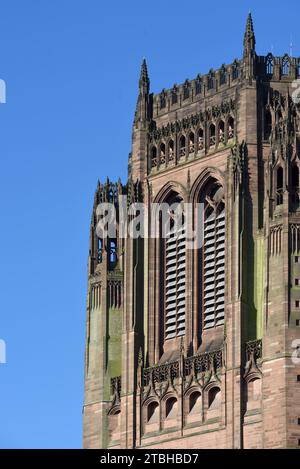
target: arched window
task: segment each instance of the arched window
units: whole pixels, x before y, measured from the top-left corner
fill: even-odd
[[[202,81],[200,76],[198,75],[197,79],[196,77],[195,86],[195,94],[197,95],[201,93],[202,89]]]
[[[103,258],[103,240],[100,238],[98,238],[97,256],[97,258],[98,263],[101,263]]]
[[[267,140],[270,138],[272,129],[272,119],[271,112],[269,111],[267,111],[265,115],[264,133],[264,137],[266,141]]]
[[[147,423],[154,423],[158,422],[159,405],[157,402],[153,401],[149,403],[147,407]]]
[[[219,143],[224,143],[225,139],[225,130],[224,121],[221,120],[219,123],[218,127]]]
[[[183,99],[185,100],[189,98],[190,94],[190,84],[188,80],[186,80],[183,86]]]
[[[269,54],[266,59],[266,74],[270,76],[274,75],[273,74],[273,56],[270,54]]]
[[[225,282],[225,215],[224,192],[223,188],[217,182],[213,182],[202,195],[202,199],[204,202],[204,236],[200,262],[200,270],[199,275],[202,286],[202,301],[200,301],[200,310],[202,310],[203,328],[206,329],[219,326],[224,324],[225,298],[224,300]]]
[[[185,227],[183,223],[183,201],[178,195],[173,193],[166,202],[170,205],[169,218],[167,221],[168,225],[164,227],[165,233],[162,238],[164,257],[163,261],[164,269],[161,273],[161,284],[165,286],[164,299],[165,303],[164,308],[164,335],[166,340],[181,336],[185,334],[185,326],[186,294],[185,289],[186,267],[186,240]]]
[[[299,206],[299,168],[297,164],[293,164],[291,170],[291,185],[292,185],[291,189],[292,201],[296,208]]]
[[[220,71],[220,85],[222,85],[226,84],[226,70],[225,66],[222,66],[221,70]]]
[[[283,169],[280,165],[277,170],[276,177],[276,205],[281,205],[283,202]]]
[[[221,392],[219,387],[214,387],[210,389],[208,393],[208,409],[210,410],[214,410],[220,407],[221,401]]]
[[[176,86],[174,86],[171,91],[171,99],[172,105],[176,104],[178,100],[178,91]]]
[[[208,76],[207,82],[208,90],[212,90],[213,89],[215,85],[215,80],[214,73],[215,72],[211,71]]]
[[[239,73],[238,63],[236,62],[235,61],[232,67],[232,79],[233,81],[238,79]]]
[[[204,148],[204,133],[202,128],[201,127],[198,131],[198,151],[202,151]]]
[[[180,138],[179,143],[179,155],[180,157],[184,157],[186,154],[186,139],[184,135],[183,134]]]
[[[163,91],[160,94],[160,109],[162,109],[166,107],[166,94],[165,90],[161,90]]]
[[[235,133],[234,124],[234,120],[232,116],[230,116],[228,120],[228,140],[230,140],[234,138],[234,131]]]
[[[115,239],[110,239],[109,242],[109,262],[111,267],[112,267],[116,264],[117,260],[117,243]]]
[[[286,56],[282,59],[282,76],[289,76],[290,72],[290,63],[289,58],[290,57]]]
[[[175,397],[171,397],[167,399],[165,407],[165,413],[166,419],[171,419],[176,418],[177,414],[177,410],[178,404],[177,400]]]
[[[151,166],[152,168],[157,166],[157,149],[154,145],[151,150]]]
[[[214,124],[213,124],[211,124],[209,128],[209,133],[210,137],[209,142],[210,140],[210,147],[214,147],[216,144],[215,126]]]
[[[160,162],[161,164],[165,163],[166,159],[166,147],[164,142],[162,142],[160,146]]]
[[[200,411],[201,401],[201,394],[199,391],[195,391],[191,393],[189,397],[189,413],[193,413],[198,412]]]
[[[174,142],[171,138],[171,140],[169,140],[168,147],[168,160],[170,161],[174,160]]]
[[[194,134],[192,131],[189,135],[189,154],[190,154],[194,153],[195,149],[194,140]]]

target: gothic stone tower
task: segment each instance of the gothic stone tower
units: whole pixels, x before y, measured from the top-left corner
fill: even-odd
[[[132,143],[127,184],[106,182],[97,186],[92,216],[88,270],[87,326],[85,361],[84,443],[85,448],[296,448],[300,441],[300,366],[292,359],[294,339],[300,338],[300,208],[299,204],[300,110],[293,87],[300,71],[300,58],[256,55],[252,18],[249,14],[245,32],[243,57],[231,63],[157,94],[151,94],[146,62],[142,64],[137,105],[133,126]],[[168,240],[146,237],[142,239],[122,238],[118,235],[107,240],[96,237],[97,205],[102,201],[112,202],[119,213],[118,195],[126,195],[128,204],[141,200],[150,212],[150,203],[179,201],[192,203],[204,202],[204,245],[196,250],[187,249],[184,234]],[[154,222],[150,216],[148,231]]]

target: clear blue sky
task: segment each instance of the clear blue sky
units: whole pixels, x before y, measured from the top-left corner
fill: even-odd
[[[291,33],[293,37],[295,55],[300,55],[299,0],[231,1],[153,1],[39,0],[0,0],[0,77],[7,82],[7,104],[0,106],[0,204],[1,216],[0,249],[0,337],[7,343],[7,365],[0,365],[0,448],[80,448],[82,436],[83,370],[88,241],[92,201],[97,179],[126,177],[128,153],[130,149],[131,128],[137,94],[138,75],[142,57],[147,58],[152,90],[156,92],[209,70],[242,55],[242,44],[247,14],[250,8],[253,15],[258,53],[263,54],[271,50],[278,55],[288,52]]]

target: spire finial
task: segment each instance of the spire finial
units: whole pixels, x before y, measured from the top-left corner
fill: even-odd
[[[148,94],[149,90],[150,82],[148,75],[147,65],[146,60],[144,57],[142,63],[141,67],[140,78],[139,83],[140,91],[146,91]]]
[[[253,23],[251,12],[249,11],[247,19],[246,29],[244,39],[244,47],[245,51],[254,51],[255,49],[255,37]]]

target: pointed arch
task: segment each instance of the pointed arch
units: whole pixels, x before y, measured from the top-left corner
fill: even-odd
[[[226,84],[227,78],[227,74],[225,65],[222,65],[221,69],[220,70],[219,76],[220,84],[221,86],[225,84]]]
[[[210,71],[207,77],[207,86],[208,90],[210,90],[214,89],[215,85],[215,74],[213,70],[210,70]]]
[[[234,139],[235,133],[235,122],[234,117],[230,115],[228,118],[227,123],[227,140],[229,141],[233,139]]]
[[[171,137],[168,142],[168,152],[167,156],[168,158],[168,162],[174,160],[174,141]]]
[[[284,54],[286,55],[282,58],[281,71],[281,75],[284,76],[289,76],[290,74],[291,65],[290,62],[290,56],[289,58],[288,54]]]
[[[214,386],[208,389],[208,409],[210,410],[214,410],[220,407],[221,401],[221,390],[219,386],[218,385],[214,385]]]
[[[268,76],[272,76],[273,75],[274,67],[274,59],[272,54],[270,53],[269,53],[266,58],[265,63],[265,67],[266,73]]]
[[[211,148],[215,147],[216,143],[216,127],[214,123],[212,121],[209,126],[209,147]]]
[[[182,134],[179,138],[179,158],[182,158],[186,156],[186,138],[184,134]]]
[[[218,169],[214,167],[209,167],[204,170],[199,175],[194,182],[191,188],[189,196],[189,200],[194,204],[199,200],[200,194],[203,190],[210,179],[214,179],[221,185],[224,187],[225,181],[225,176],[223,172]]]
[[[221,118],[218,123],[218,144],[224,144],[225,142],[225,124],[223,120]]]
[[[169,198],[169,197],[172,193],[176,193],[182,198],[184,202],[188,202],[188,194],[185,187],[182,184],[175,181],[170,181],[164,185],[158,192],[155,196],[153,200],[154,203],[162,203]]]
[[[195,136],[193,131],[192,130],[189,134],[188,150],[189,154],[193,154],[195,150]]]
[[[153,168],[157,166],[157,148],[154,144],[151,149],[151,168]]]
[[[166,146],[164,141],[162,141],[160,145],[160,164],[164,164],[166,161]]]
[[[198,151],[202,151],[204,148],[204,131],[202,127],[200,127],[197,132],[197,149]]]
[[[237,59],[233,62],[232,67],[232,79],[233,81],[238,79],[239,75],[239,63]]]

